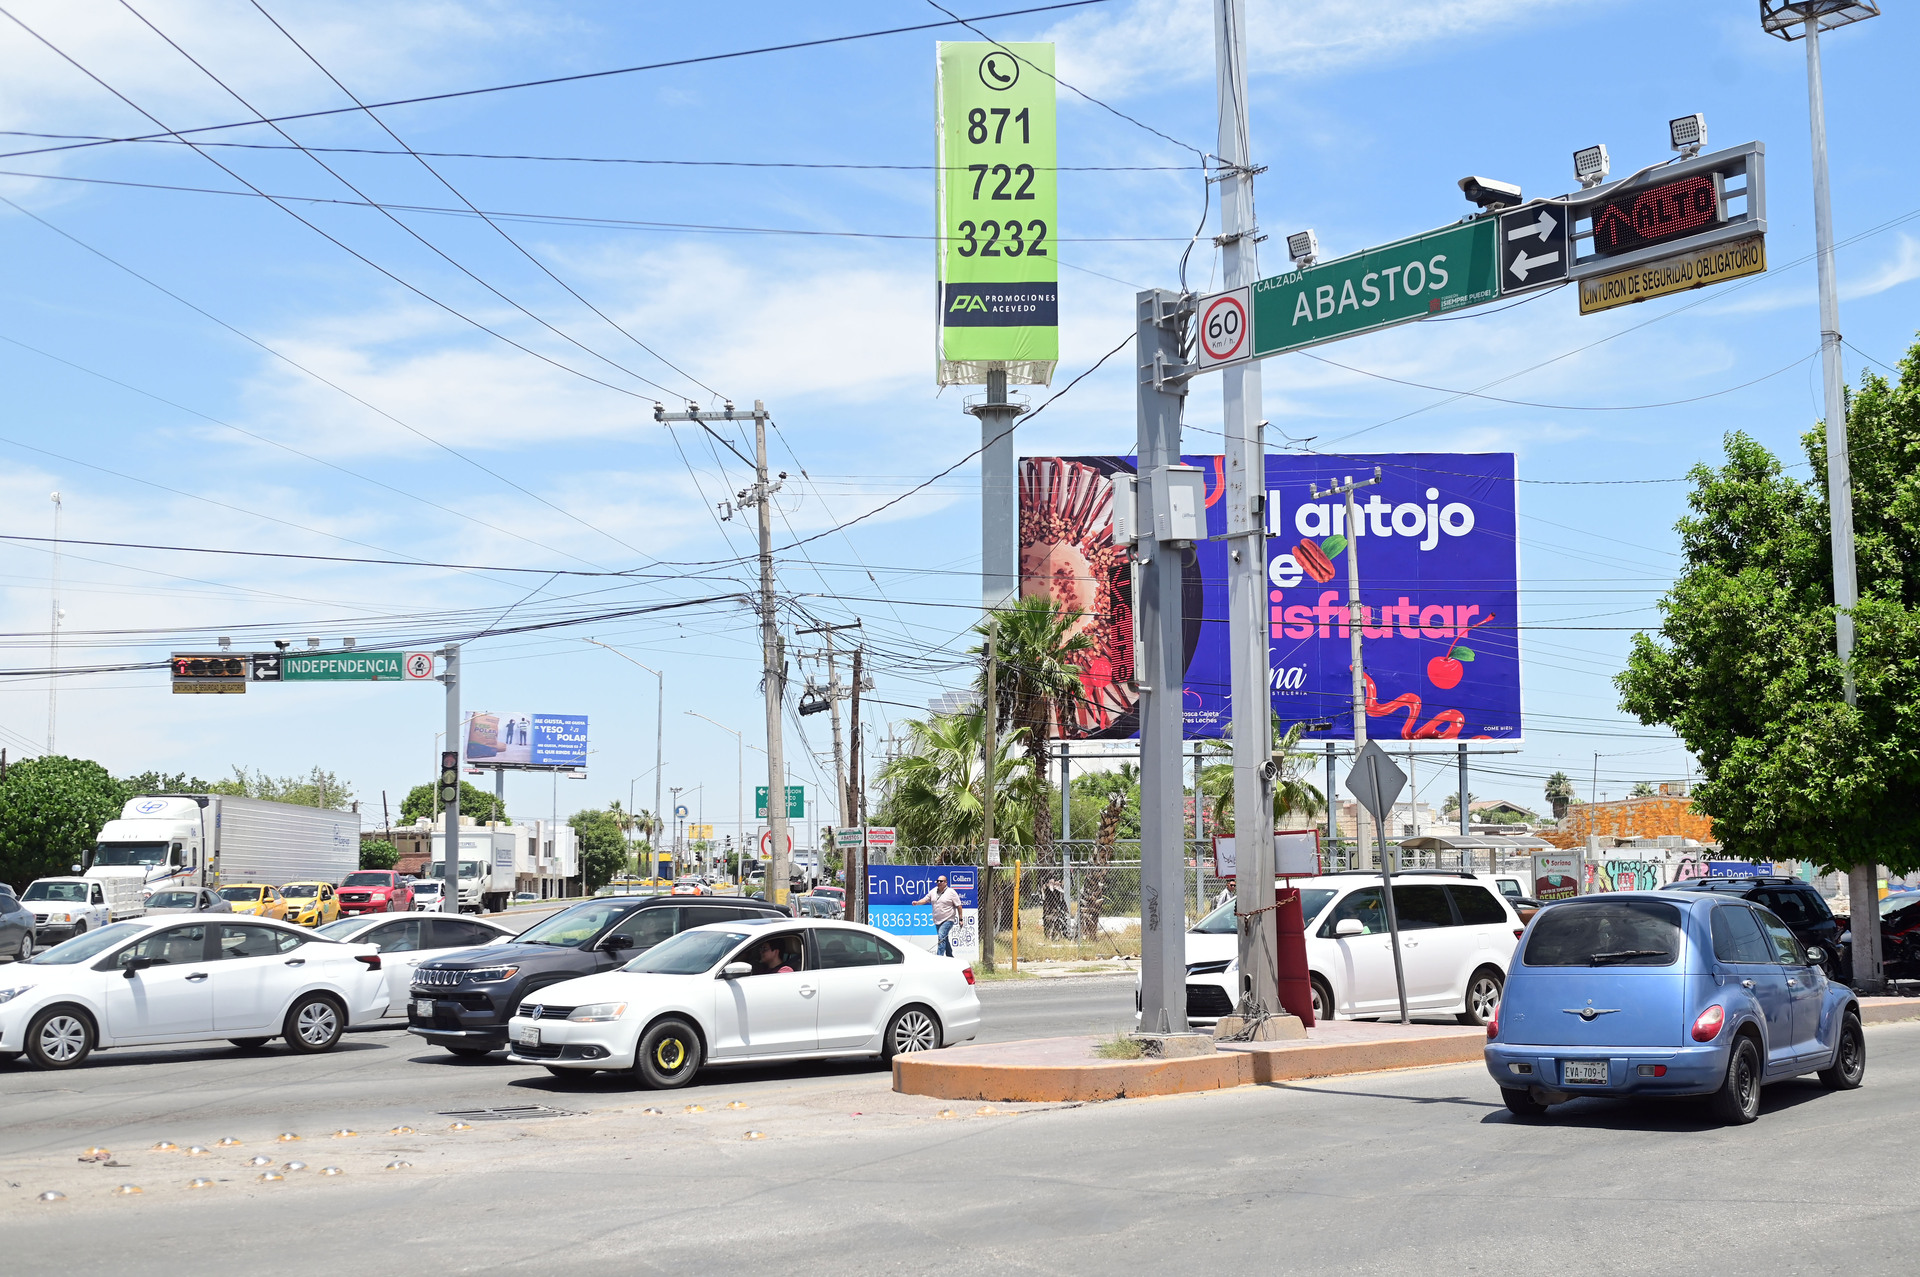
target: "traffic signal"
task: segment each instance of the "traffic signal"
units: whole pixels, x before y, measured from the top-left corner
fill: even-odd
[[[244,693],[249,679],[249,661],[246,656],[223,653],[174,653],[171,659],[170,668],[172,690],[176,693]]]
[[[459,755],[457,751],[444,751],[441,755],[441,763],[439,783],[439,798],[443,808],[449,808],[455,805],[459,796]]]

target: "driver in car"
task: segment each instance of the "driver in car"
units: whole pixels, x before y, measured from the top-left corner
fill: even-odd
[[[790,973],[793,969],[787,962],[780,945],[774,938],[767,938],[754,951],[752,960],[756,974]]]

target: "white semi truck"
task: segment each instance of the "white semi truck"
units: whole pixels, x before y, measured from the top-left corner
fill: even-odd
[[[224,795],[143,795],[128,800],[119,818],[106,822],[84,869],[85,878],[106,883],[135,883],[141,898],[167,886],[220,886],[233,883],[282,884],[295,881],[337,882],[359,867],[360,819],[358,813]]]
[[[459,884],[457,905],[443,909],[460,912],[497,912],[505,907],[516,888],[516,834],[513,830],[463,826],[458,837]],[[445,867],[445,839],[443,831],[431,837],[431,858],[421,871],[421,877],[443,879]]]

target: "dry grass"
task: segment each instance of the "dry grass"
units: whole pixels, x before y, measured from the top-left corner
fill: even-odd
[[[1110,1037],[1102,1040],[1095,1045],[1094,1054],[1099,1058],[1120,1060],[1139,1059],[1144,1057],[1144,1049],[1140,1041],[1126,1034],[1117,1033]]]
[[[1020,912],[1020,955],[1023,960],[1082,960],[1096,958],[1138,958],[1141,951],[1141,928],[1138,922],[1122,930],[1102,931],[1099,935],[1083,939],[1048,939],[1045,934],[1040,910],[1023,908]],[[1011,953],[1011,931],[998,931],[996,954]]]

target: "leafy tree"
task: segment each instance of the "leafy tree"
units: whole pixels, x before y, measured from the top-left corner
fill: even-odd
[[[620,817],[610,810],[583,810],[572,816],[568,823],[577,835],[581,865],[588,892],[604,885],[629,867],[630,861]]]
[[[1459,806],[1459,795],[1455,792],[1449,793],[1443,804],[1442,814],[1446,816],[1452,816],[1457,813]],[[1471,813],[1471,803],[1475,800],[1476,796],[1469,792],[1468,797],[1469,809]]]
[[[1127,762],[1110,771],[1090,772],[1073,777],[1070,786],[1073,803],[1073,831],[1076,838],[1097,838],[1099,828],[1105,820],[1111,794],[1121,794],[1115,828],[1115,839],[1136,840],[1140,835],[1139,770],[1137,764]]]
[[[119,782],[130,796],[141,794],[199,794],[215,792],[213,783],[182,773],[166,773],[151,770],[123,778]]]
[[[8,767],[0,787],[0,879],[22,890],[34,878],[66,874],[74,864],[82,863],[104,823],[118,816],[128,791],[95,761],[58,756],[26,759]]]
[[[1636,798],[1655,796],[1656,792],[1653,786],[1646,782],[1636,782],[1631,788],[1629,797]]]
[[[1291,815],[1311,820],[1325,811],[1325,799],[1320,789],[1303,778],[1312,770],[1317,756],[1296,752],[1305,725],[1298,723],[1282,732],[1276,719],[1274,726],[1274,757],[1280,769],[1273,786],[1273,815],[1277,822]],[[1234,832],[1233,800],[1233,769],[1230,763],[1202,767],[1201,792],[1210,805],[1212,825],[1223,835]]]
[[[1544,795],[1549,802],[1555,819],[1563,819],[1570,804],[1576,800],[1572,781],[1566,773],[1557,771],[1547,778],[1544,789]]]
[[[482,824],[492,821],[511,823],[506,813],[503,802],[494,795],[481,790],[463,779],[460,784],[460,813]],[[402,822],[410,824],[425,816],[437,818],[441,813],[436,794],[436,786],[430,783],[413,787],[403,799],[400,810]]]
[[[389,841],[382,839],[368,839],[361,842],[359,867],[363,869],[388,870],[396,867],[399,859],[398,849]]]
[[[887,765],[878,778],[889,791],[873,823],[896,826],[901,846],[977,846],[982,839],[984,720],[979,711],[949,715],[934,715],[925,721],[909,721],[906,751]],[[1017,731],[996,735],[995,833],[1007,845],[1023,845],[1030,835],[1032,773],[1014,752],[1018,747]]]
[[[1093,636],[1075,630],[1081,614],[1061,606],[1049,595],[1022,597],[1011,607],[995,611],[974,630],[983,636],[994,630],[996,732],[1016,731],[1022,737],[1035,782],[1030,791],[1032,842],[1042,860],[1050,858],[1054,837],[1047,780],[1048,747],[1059,724],[1070,718],[1072,703],[1082,692],[1080,665],[1073,659],[1093,650]],[[975,684],[984,696],[985,668]],[[984,644],[973,653],[984,655]],[[1004,836],[996,819],[996,834]]]
[[[305,777],[274,777],[236,765],[233,779],[214,782],[206,788],[207,792],[301,805],[334,809],[346,809],[354,799],[352,787],[332,773],[315,765]]]

